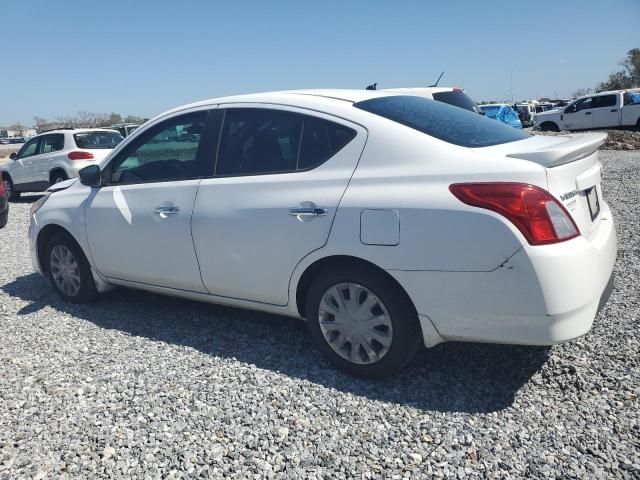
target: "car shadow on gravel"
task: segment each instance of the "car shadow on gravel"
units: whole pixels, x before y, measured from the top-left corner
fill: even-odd
[[[0,288],[9,295],[19,298],[29,303],[18,311],[18,315],[28,315],[48,307],[90,322],[101,328],[118,330],[131,335],[188,347],[212,356],[229,358],[327,387],[376,400],[412,406],[418,409],[445,412],[495,412],[511,406],[517,393],[546,362],[549,354],[548,348],[462,343],[447,343],[421,351],[409,367],[390,379],[375,381],[357,379],[341,373],[332,368],[313,345],[303,322],[292,318],[162,296],[135,290],[119,289],[102,296],[96,304],[76,305],[66,303],[57,296],[45,279],[35,273],[20,277]]]

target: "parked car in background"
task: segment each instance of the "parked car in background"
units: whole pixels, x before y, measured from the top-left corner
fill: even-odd
[[[11,153],[9,162],[0,166],[4,185],[10,200],[16,200],[22,192],[35,191],[44,191],[51,185],[77,176],[78,170],[88,165],[99,161],[122,140],[122,136],[117,132],[107,129],[61,129],[46,132],[36,136],[23,145],[17,153]]]
[[[114,124],[107,128],[112,129],[118,131],[123,137],[127,137],[129,135],[139,127],[139,125],[138,124],[130,123],[123,123],[119,124]]]
[[[640,89],[611,91],[580,97],[565,107],[537,114],[534,121],[534,129],[554,131],[565,130],[579,130],[595,128],[601,128],[634,127],[640,130]]]
[[[9,205],[7,193],[4,187],[3,182],[0,182],[0,228],[3,228],[6,224],[8,219]]]
[[[521,123],[523,127],[528,127],[533,125],[533,118],[536,112],[534,104],[524,103],[522,104],[518,104],[515,106],[515,110]]]
[[[9,139],[7,138],[0,138],[0,144],[5,145],[6,145],[11,143]]]
[[[414,88],[397,88],[383,89],[379,90],[405,95],[413,95],[434,100],[445,103],[471,111],[477,113],[482,114],[481,110],[475,102],[462,88],[456,87],[416,87]]]
[[[478,106],[482,112],[489,118],[508,125],[512,127],[521,129],[523,127],[517,113],[510,105],[504,104],[487,104]]]
[[[616,255],[616,237],[611,211],[602,196],[598,150],[606,135],[533,136],[477,114],[438,101],[383,91],[347,90],[262,93],[214,99],[180,107],[152,119],[114,149],[101,163],[80,170],[80,180],[55,185],[32,208],[29,239],[34,268],[51,278],[53,286],[66,301],[87,302],[116,285],[305,318],[313,338],[331,363],[352,374],[370,377],[391,375],[409,362],[419,348],[450,340],[546,345],[578,338],[589,331],[611,276]]]

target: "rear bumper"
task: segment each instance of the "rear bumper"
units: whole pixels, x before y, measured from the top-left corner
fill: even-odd
[[[617,251],[615,229],[608,206],[603,204],[600,225],[592,238],[579,237],[559,244],[536,247],[525,246],[494,271],[482,272],[388,271],[407,291],[420,315],[426,345],[437,343],[434,332],[424,328],[427,318],[441,340],[449,340],[536,345],[549,345],[569,341],[582,336],[590,330],[597,312],[606,303],[613,281],[612,274]]]

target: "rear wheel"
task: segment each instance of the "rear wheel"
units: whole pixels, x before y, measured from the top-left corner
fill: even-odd
[[[60,171],[56,171],[51,174],[51,179],[50,183],[53,185],[59,183],[68,179],[67,175],[63,172]]]
[[[57,292],[64,300],[74,303],[89,303],[97,297],[97,291],[89,263],[79,245],[68,234],[56,233],[47,244],[47,272]]]
[[[406,294],[396,284],[374,269],[356,265],[349,267],[340,267],[322,272],[312,283],[307,297],[306,316],[311,335],[326,358],[336,367],[352,375],[370,378],[386,377],[400,370],[413,358],[419,347],[422,338],[416,312]]]
[[[10,176],[4,173],[3,178],[3,182],[6,193],[9,201],[17,201],[20,197],[20,192],[16,191]]]

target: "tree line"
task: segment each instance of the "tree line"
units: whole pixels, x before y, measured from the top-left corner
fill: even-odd
[[[140,116],[130,115],[123,117],[119,114],[115,113],[93,113],[84,111],[80,111],[75,115],[61,116],[51,120],[37,116],[34,117],[34,127],[38,133],[43,131],[61,128],[88,128],[107,127],[119,123],[129,123],[142,124],[149,119]],[[7,127],[11,130],[18,132],[26,132],[29,128],[19,123]]]
[[[597,84],[594,89],[588,88],[583,88],[576,90],[573,94],[574,97],[579,97],[587,95],[593,92],[597,93],[605,91],[627,89],[636,87],[640,87],[640,48],[635,48],[628,51],[625,58],[619,62],[620,70],[613,72],[609,75],[608,79]]]

